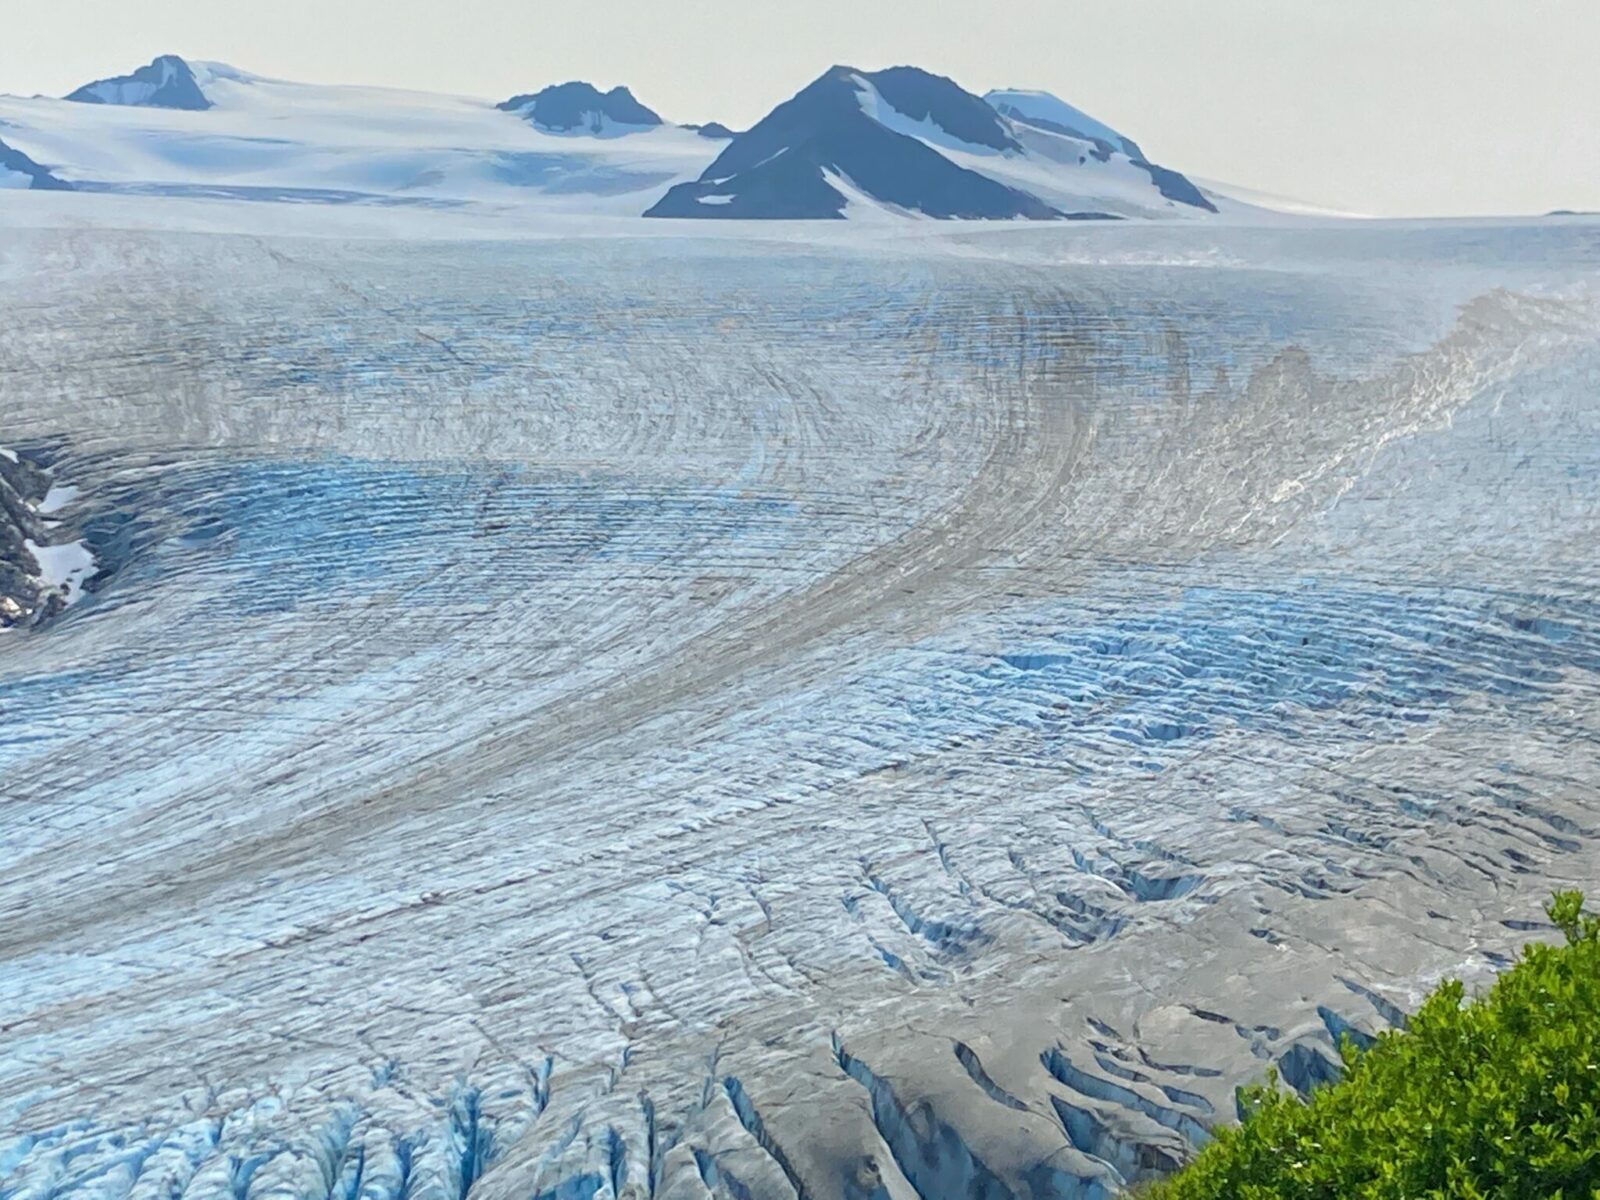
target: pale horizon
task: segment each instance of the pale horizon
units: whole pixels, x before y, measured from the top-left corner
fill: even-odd
[[[1588,67],[1600,45],[1600,5],[1557,0],[1511,8],[1493,0],[1419,0],[1400,9],[1371,0],[1352,0],[1334,11],[1310,4],[1233,0],[1227,3],[1011,4],[1002,16],[951,0],[878,4],[869,11],[841,0],[817,0],[804,15],[764,13],[728,0],[690,0],[668,11],[630,0],[589,7],[582,20],[561,19],[503,0],[461,0],[444,11],[412,0],[348,0],[336,10],[302,0],[261,8],[176,0],[129,5],[83,0],[51,11],[14,11],[0,55],[0,93],[60,95],[96,78],[123,74],[165,52],[302,82],[395,87],[497,100],[575,78],[628,89],[668,120],[747,127],[835,62],[870,69],[907,63],[949,76],[974,93],[1006,87],[1049,91],[1135,138],[1155,160],[1200,178],[1332,209],[1386,216],[1537,214],[1559,209],[1600,209],[1600,76]]]

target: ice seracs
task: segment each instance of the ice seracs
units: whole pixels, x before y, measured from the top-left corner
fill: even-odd
[[[212,101],[203,93],[194,71],[184,59],[175,55],[163,55],[130,74],[96,81],[79,88],[67,96],[67,100],[83,103],[203,111],[212,108]]]
[[[627,87],[617,86],[604,94],[587,82],[575,81],[548,87],[538,92],[516,96],[500,104],[500,109],[519,115],[544,132],[601,136],[622,136],[658,127],[664,123],[659,115],[639,102]]]

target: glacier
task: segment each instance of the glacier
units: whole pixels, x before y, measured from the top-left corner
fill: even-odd
[[[613,222],[474,207],[397,209],[18,191],[0,209],[0,545],[80,546],[73,604],[0,633],[0,1197],[4,1200],[628,1200],[1101,1198],[1185,1160],[1269,1066],[1305,1090],[1333,1073],[1337,1041],[1391,1028],[1445,975],[1482,987],[1542,925],[1552,887],[1600,888],[1600,219],[1047,225]]]

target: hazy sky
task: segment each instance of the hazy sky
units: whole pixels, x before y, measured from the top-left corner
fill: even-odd
[[[670,120],[749,124],[836,61],[869,69],[908,62],[951,76],[973,92],[1011,85],[1052,91],[1138,140],[1153,159],[1196,175],[1335,207],[1374,213],[1505,213],[1600,207],[1600,0],[800,0],[442,0],[0,0],[0,92],[56,94],[171,52],[289,79],[405,86],[498,99],[571,78],[626,85]]]

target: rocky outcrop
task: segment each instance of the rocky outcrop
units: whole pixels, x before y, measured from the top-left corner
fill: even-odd
[[[42,499],[48,487],[48,480],[43,472],[4,448],[0,448],[0,630],[27,622],[40,605],[39,566],[27,545],[39,531],[33,504]]]
[[[79,597],[96,564],[82,541],[63,541],[53,514],[72,500],[75,491],[54,487],[48,469],[8,448],[0,447],[0,630],[41,623],[59,614]]]

